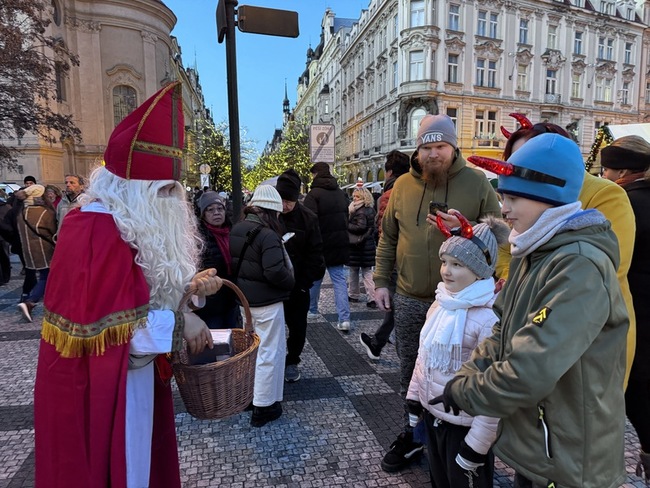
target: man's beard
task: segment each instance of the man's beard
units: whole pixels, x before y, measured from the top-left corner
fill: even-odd
[[[438,164],[434,165],[430,164],[421,164],[422,172],[422,178],[427,184],[435,186],[440,183],[446,181],[448,173],[448,165]]]
[[[195,273],[199,259],[200,243],[195,219],[181,185],[177,181],[170,197],[162,197],[158,195],[158,189],[174,181],[159,181],[125,180],[113,175],[102,167],[95,171],[91,177],[91,185],[87,192],[89,197],[100,200],[111,214],[120,232],[122,239],[137,251],[135,260],[142,270],[150,290],[150,303],[156,309],[167,309],[176,310],[187,286]]]

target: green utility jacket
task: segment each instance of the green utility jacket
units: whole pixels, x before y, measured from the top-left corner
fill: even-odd
[[[437,285],[440,281],[440,262],[438,251],[445,238],[437,227],[426,222],[430,201],[446,202],[449,209],[458,210],[469,220],[475,223],[481,218],[489,214],[500,216],[500,209],[495,192],[482,172],[468,167],[462,155],[457,150],[455,160],[449,169],[447,182],[433,187],[421,179],[421,170],[419,164],[412,158],[410,173],[403,174],[395,181],[387,207],[382,219],[382,230],[376,253],[376,265],[374,279],[376,288],[388,287],[391,274],[396,264],[398,273],[397,282],[397,292],[405,296],[430,302],[434,299]]]
[[[464,377],[452,384],[451,392],[460,407],[472,415],[486,415],[501,418],[495,453],[518,472],[540,485],[554,481],[556,488],[598,488],[619,487],[625,480],[624,455],[625,410],[623,385],[628,317],[616,274],[619,259],[618,244],[608,222],[596,209],[581,212],[569,220],[559,232],[530,255],[512,259],[510,277],[493,306],[500,321],[493,329],[493,335],[482,343],[457,374]]]

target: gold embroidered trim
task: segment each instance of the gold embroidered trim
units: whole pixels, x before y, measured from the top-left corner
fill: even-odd
[[[136,141],[133,147],[133,151],[150,154],[173,158],[181,158],[183,154],[182,149],[170,146],[167,146],[159,144],[140,141]]]
[[[145,122],[150,114],[156,106],[159,101],[166,95],[169,90],[175,89],[182,84],[178,81],[168,85],[168,86],[161,90],[157,97],[153,101],[147,109],[140,121],[137,128],[132,140],[130,149],[127,161],[127,166],[126,170],[125,179],[130,179],[130,170],[132,162],[132,157],[134,146],[137,141],[139,135]],[[171,109],[175,110],[175,106]]]
[[[145,305],[135,309],[113,313],[106,316],[94,323],[88,324],[83,324],[71,322],[59,315],[45,310],[41,335],[44,340],[55,347],[62,357],[78,357],[91,354],[102,355],[109,346],[125,344],[131,337],[135,329],[145,326],[150,305]]]

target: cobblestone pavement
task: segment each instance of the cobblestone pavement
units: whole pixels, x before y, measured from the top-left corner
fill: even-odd
[[[249,427],[249,411],[221,421],[198,421],[187,414],[180,399],[176,393],[176,420],[183,487],[328,487],[332,486],[369,487],[430,487],[426,462],[423,458],[402,473],[388,474],[380,469],[380,460],[401,429],[401,403],[398,394],[398,362],[394,347],[388,344],[378,362],[369,360],[359,342],[360,332],[372,332],[381,321],[382,314],[357,303],[351,304],[353,329],[347,336],[333,328],[337,321],[331,286],[326,278],[321,294],[320,317],[310,321],[301,365],[302,379],[297,383],[285,385],[282,418],[261,428]],[[0,288],[0,488],[33,487],[33,387],[42,307],[38,306],[34,323],[25,323],[16,310],[23,277],[15,276],[10,283]],[[646,486],[633,473],[639,443],[629,425],[626,440],[627,488]],[[512,471],[501,462],[497,462],[494,487],[512,486]],[[20,263],[14,263],[14,270],[20,269]]]

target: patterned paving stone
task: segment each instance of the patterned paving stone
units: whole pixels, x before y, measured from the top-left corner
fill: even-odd
[[[309,321],[307,341],[300,366],[302,378],[299,382],[285,385],[282,418],[261,428],[250,428],[250,411],[221,420],[201,421],[188,415],[173,381],[176,423],[183,487],[276,488],[383,487],[416,488],[430,486],[427,461],[424,457],[401,473],[391,474],[382,471],[379,462],[402,428],[402,404],[399,394],[399,364],[394,345],[387,343],[378,361],[369,359],[359,341],[360,332],[372,333],[381,322],[381,312],[367,308],[364,303],[350,303],[353,331],[344,335],[335,328],[337,317],[331,285],[326,277],[322,290],[318,318]],[[15,309],[20,293],[21,277],[17,276],[7,285],[0,287],[0,488],[31,488],[34,482],[33,427],[33,388],[39,340],[38,320],[31,324],[24,321]],[[625,488],[640,488],[645,485],[633,474],[639,441],[629,425],[626,440],[626,466],[629,474]],[[508,488],[512,486],[512,469],[497,459],[494,482],[495,487]],[[41,318],[42,310],[37,309],[36,316]]]

